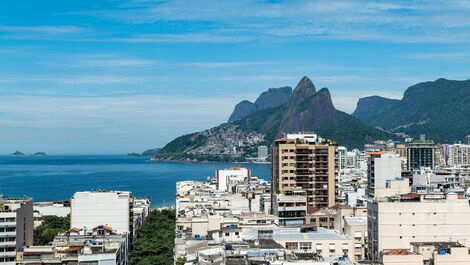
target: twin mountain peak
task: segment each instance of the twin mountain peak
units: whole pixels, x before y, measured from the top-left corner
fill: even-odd
[[[204,131],[181,136],[169,143],[159,152],[156,159],[211,161],[241,161],[250,156],[256,156],[256,148],[260,145],[269,145],[278,137],[290,132],[314,132],[349,148],[363,148],[364,144],[379,140],[399,140],[405,137],[414,137],[425,132],[428,137],[439,142],[452,142],[460,140],[470,132],[470,81],[456,81],[441,79],[431,82],[420,83],[409,88],[405,92],[403,99],[399,100],[374,96],[360,99],[352,115],[337,110],[334,106],[328,88],[323,88],[317,91],[312,81],[307,77],[303,77],[294,89],[287,87],[271,88],[261,94],[254,103],[246,100],[237,104],[228,122]]]

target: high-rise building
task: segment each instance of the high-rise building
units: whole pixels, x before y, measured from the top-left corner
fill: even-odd
[[[375,189],[385,188],[388,181],[394,180],[401,177],[401,159],[398,154],[381,152],[370,152],[368,162],[368,191],[370,196],[374,198]]]
[[[468,136],[465,136],[465,144],[470,145],[470,135],[466,135]]]
[[[32,246],[33,242],[34,223],[33,212],[33,205],[32,200],[28,198],[12,199],[0,197],[0,265],[16,265],[16,252],[27,246]]]
[[[338,168],[341,170],[346,168],[347,160],[347,148],[343,146],[338,146],[337,149],[337,154]]]
[[[115,191],[102,191],[98,191],[76,192],[71,200],[71,227],[91,231],[96,227],[105,225],[111,227],[113,231],[119,234],[128,233],[131,235],[133,234],[133,198],[131,192]]]
[[[450,145],[448,150],[449,154],[448,161],[449,166],[453,167],[456,166],[466,166],[470,165],[470,145],[462,144],[452,144],[454,145]]]
[[[272,149],[272,187],[271,191],[274,195],[279,194],[285,194],[293,190],[300,188],[306,192],[307,200],[307,205],[309,209],[329,207],[335,205],[336,179],[337,169],[336,150],[337,146],[330,142],[317,136],[316,134],[287,134],[286,137],[276,140]]]
[[[407,144],[407,162],[408,170],[417,170],[423,167],[428,167],[434,169],[436,163],[435,158],[435,151],[436,147],[433,141],[426,140],[425,136],[421,135],[419,140],[411,142]]]

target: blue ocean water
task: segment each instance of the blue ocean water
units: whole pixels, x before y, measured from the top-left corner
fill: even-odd
[[[241,165],[251,169],[253,175],[269,180],[270,168],[269,164],[202,163],[156,162],[147,162],[148,158],[138,157],[129,157],[122,155],[99,155],[75,156],[22,157],[0,156],[0,194],[7,196],[25,196],[32,197],[34,201],[69,200],[74,192],[100,189],[132,191],[135,196],[151,196],[153,207],[173,205],[176,187],[175,182],[183,180],[204,180],[209,176],[213,176],[216,169],[221,169]]]

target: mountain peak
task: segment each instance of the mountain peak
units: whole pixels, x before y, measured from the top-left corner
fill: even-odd
[[[302,98],[306,98],[311,96],[315,94],[316,93],[316,89],[312,81],[306,76],[304,76],[299,82],[293,92],[294,97],[298,97],[301,96]]]
[[[292,94],[292,88],[287,86],[283,87],[275,88],[270,88],[266,91],[260,94],[254,103],[244,100],[239,103],[235,106],[234,110],[229,119],[228,122],[233,122],[241,119],[257,111],[275,107],[279,106],[287,102],[290,98]]]

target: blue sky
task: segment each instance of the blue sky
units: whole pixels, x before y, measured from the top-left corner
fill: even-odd
[[[254,100],[259,93],[270,87],[294,86],[303,75],[309,76],[318,88],[329,87],[336,108],[351,113],[359,97],[374,95],[401,98],[403,91],[414,83],[441,78],[470,79],[470,19],[470,1],[423,1],[365,1],[295,1],[200,0],[184,1],[138,0],[66,1],[60,0],[28,1],[18,0],[0,2],[0,153],[45,151],[51,153],[125,153],[163,145],[179,135],[212,127],[226,121],[235,104],[244,99]]]

